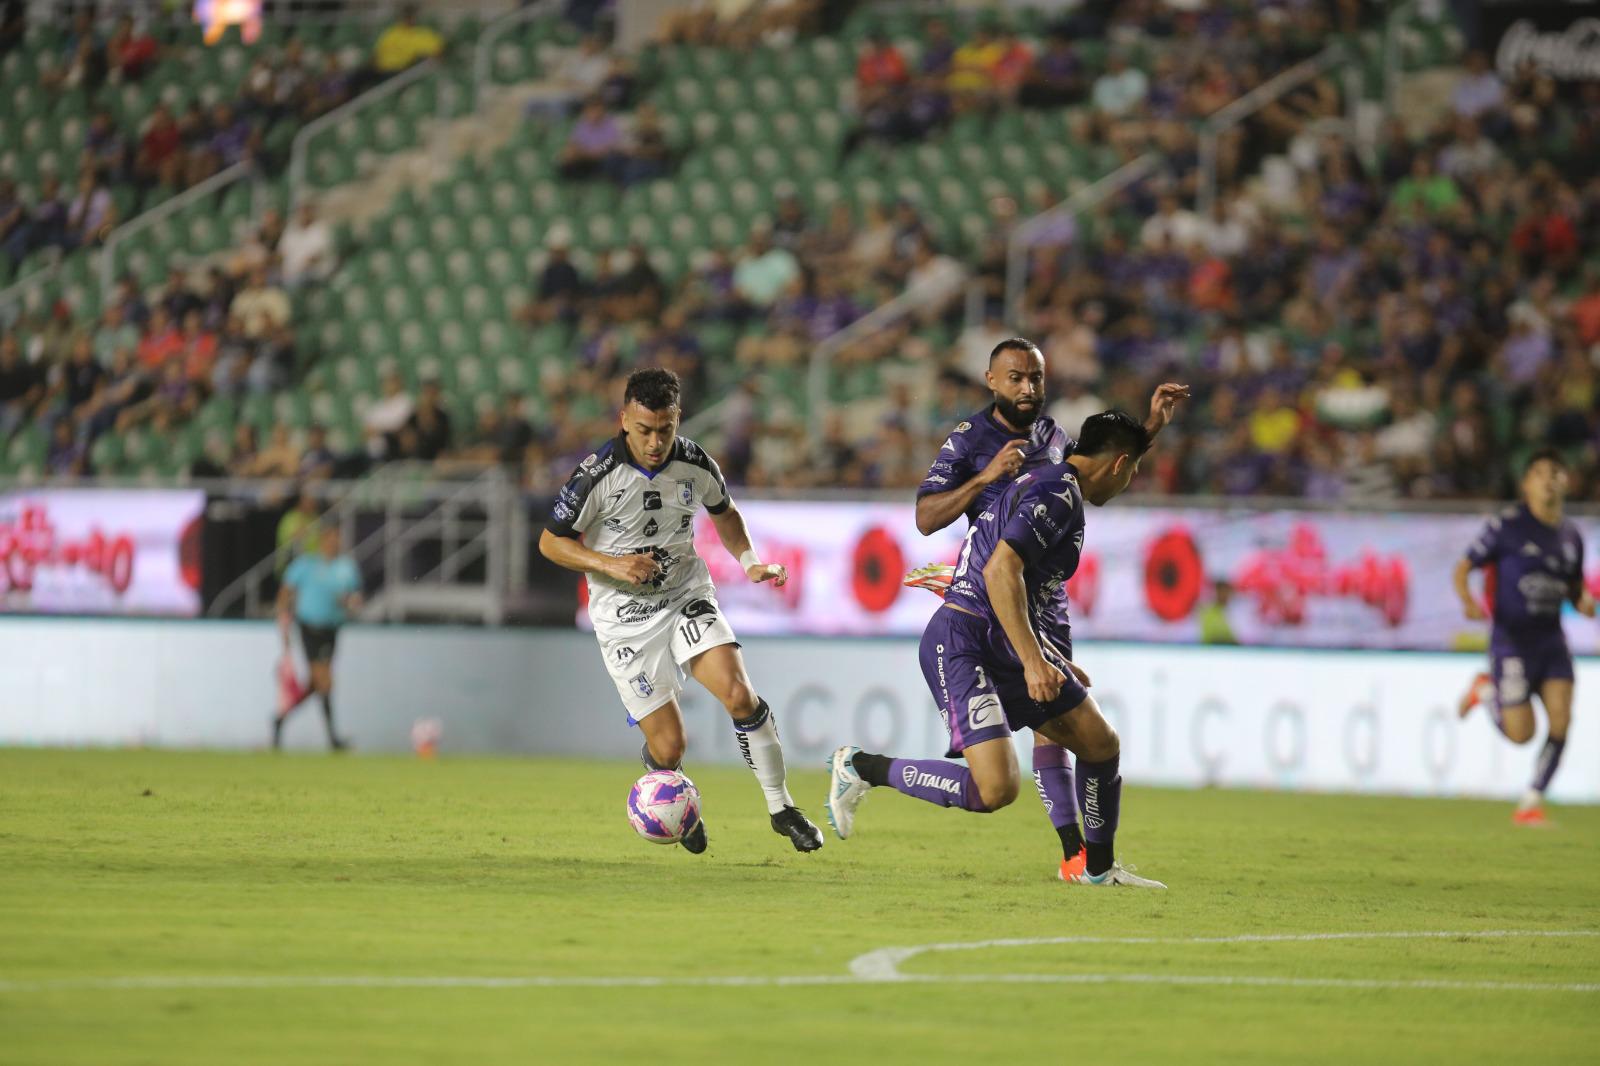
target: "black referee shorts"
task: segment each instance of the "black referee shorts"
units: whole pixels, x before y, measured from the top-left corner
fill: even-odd
[[[300,628],[303,649],[308,660],[313,663],[330,662],[334,654],[338,631],[337,627],[322,627],[301,623]]]

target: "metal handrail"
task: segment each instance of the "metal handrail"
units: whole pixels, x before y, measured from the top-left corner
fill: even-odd
[[[557,6],[555,0],[535,0],[535,2],[507,13],[482,28],[474,48],[473,65],[473,108],[481,106],[485,89],[492,76],[492,47],[503,35],[513,27],[551,13]]]
[[[904,292],[893,299],[831,334],[812,348],[807,371],[807,393],[809,412],[812,419],[817,420],[828,403],[828,379],[834,357],[846,347],[860,338],[876,332],[891,325],[903,315],[911,313],[922,303],[909,292]],[[813,449],[820,452],[825,438],[818,432],[812,439]]]
[[[1204,219],[1209,217],[1216,198],[1218,142],[1220,135],[1281,96],[1318,77],[1348,58],[1342,45],[1336,42],[1316,55],[1284,71],[1224,106],[1206,118],[1202,126],[1199,139],[1199,188],[1196,208]]]
[[[215,174],[159,205],[122,224],[109,233],[100,252],[100,281],[102,305],[109,305],[115,283],[115,254],[119,245],[129,238],[168,218],[208,195],[255,174],[257,169],[252,161],[241,161]]]
[[[1008,238],[1005,298],[1005,314],[1008,321],[1015,322],[1019,316],[1028,265],[1028,239],[1047,223],[1061,217],[1074,216],[1095,208],[1133,183],[1146,177],[1160,160],[1156,153],[1145,153],[1092,183],[1079,189],[1051,208],[1029,218],[1016,226]]]
[[[309,147],[311,140],[324,131],[422,79],[439,73],[444,67],[436,58],[430,58],[414,65],[302,127],[292,141],[289,171],[290,206],[298,205],[304,200]]]

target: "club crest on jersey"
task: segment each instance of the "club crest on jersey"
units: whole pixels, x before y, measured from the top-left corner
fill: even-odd
[[[656,534],[659,528],[656,519],[652,517],[647,522],[642,532],[643,536],[652,536]]]
[[[598,463],[598,457],[597,453],[592,453],[579,463],[581,469],[591,469]]]
[[[680,503],[686,506],[693,506],[694,502],[694,486],[692,480],[678,480],[677,483]]]
[[[645,490],[643,493],[643,510],[649,511],[662,509],[662,497],[660,492],[655,490]]]
[[[646,674],[642,673],[630,679],[630,684],[635,692],[642,698],[649,698],[653,693],[653,685]]]

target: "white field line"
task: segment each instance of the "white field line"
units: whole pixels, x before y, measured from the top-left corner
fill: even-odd
[[[776,987],[893,984],[1129,984],[1138,985],[1395,990],[1598,993],[1600,983],[1557,983],[1460,980],[1304,978],[1246,975],[1188,975],[1171,973],[922,975],[900,973],[899,964],[922,953],[993,948],[1086,944],[1173,945],[1414,939],[1551,938],[1600,937],[1600,931],[1535,931],[1495,930],[1374,933],[1276,934],[1186,938],[1134,937],[1064,937],[1008,939],[879,949],[852,960],[848,975],[684,976],[679,977],[485,976],[146,975],[0,981],[0,993],[65,991],[182,990],[281,990],[330,988],[403,989],[655,988],[666,987]]]
[[[997,948],[1072,945],[1196,945],[1339,941],[1434,939],[1552,938],[1600,937],[1600,931],[1581,930],[1561,931],[1488,930],[1484,931],[1433,931],[1353,932],[1298,934],[1253,934],[1195,937],[1115,937],[1077,936],[999,939],[883,948],[859,956],[850,963],[850,974],[865,980],[888,981],[906,979],[898,967],[907,960],[925,953],[978,950]]]

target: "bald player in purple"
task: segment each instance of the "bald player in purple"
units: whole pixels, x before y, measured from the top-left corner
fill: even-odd
[[[1019,792],[1019,766],[1011,734],[1027,727],[1078,756],[1075,798],[1084,815],[1087,869],[1069,879],[1085,885],[1165,888],[1161,883],[1135,875],[1115,860],[1114,839],[1120,816],[1120,739],[1087,691],[1088,677],[1050,637],[1062,590],[1077,569],[1084,543],[1084,503],[1103,505],[1127,488],[1150,441],[1147,429],[1126,412],[1108,411],[1086,419],[1076,451],[1064,461],[1021,474],[977,519],[966,540],[947,596],[926,627],[920,647],[921,668],[951,737],[947,755],[965,758],[965,764],[935,759],[912,760],[865,752],[852,744],[837,748],[830,759],[829,819],[841,840],[852,835],[857,808],[872,787],[888,787],[934,805],[987,814],[1012,803]]]
[[[916,520],[920,532],[928,536],[965,516],[970,525],[1019,476],[1048,464],[1060,463],[1075,450],[1076,441],[1042,410],[1046,401],[1044,357],[1036,345],[1023,337],[1004,340],[991,351],[986,379],[994,402],[960,422],[942,445],[917,493]],[[1062,846],[1059,878],[1070,881],[1084,870],[1086,861],[1071,763],[1064,748],[1035,732],[1032,765],[1034,786]],[[1188,387],[1167,382],[1154,392],[1144,427],[1152,439],[1169,423],[1176,403],[1188,394]],[[949,588],[953,567],[935,563],[909,572],[903,583],[943,594]],[[1065,590],[1051,621],[1057,644],[1070,648],[1070,630],[1066,618]]]
[[[1480,621],[1488,617],[1481,603],[1473,597],[1468,578],[1472,569],[1486,569],[1486,596],[1491,606],[1490,673],[1478,675],[1459,709],[1463,717],[1481,702],[1502,734],[1519,745],[1531,741],[1536,730],[1531,698],[1537,693],[1546,711],[1549,731],[1530,786],[1512,818],[1517,824],[1544,825],[1543,797],[1559,764],[1571,722],[1574,682],[1573,661],[1560,623],[1563,604],[1570,601],[1581,614],[1593,618],[1597,606],[1583,584],[1583,542],[1576,525],[1563,517],[1569,470],[1559,452],[1546,448],[1529,457],[1521,483],[1523,502],[1490,519],[1454,570],[1455,587],[1467,618]]]

